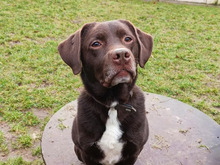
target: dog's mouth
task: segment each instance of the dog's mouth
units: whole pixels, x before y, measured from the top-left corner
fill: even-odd
[[[136,75],[136,73],[135,72],[124,69],[121,69],[121,70],[117,72],[113,71],[107,72],[105,78],[103,82],[101,82],[103,86],[109,88],[117,85],[123,83],[127,83],[127,84],[131,83],[134,78]]]

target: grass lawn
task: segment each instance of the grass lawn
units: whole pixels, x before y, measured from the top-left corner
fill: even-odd
[[[162,3],[145,2],[141,0],[90,0],[76,0],[72,1],[68,0],[36,0],[19,0],[15,1],[9,0],[1,0],[0,3],[0,165],[43,164],[41,156],[40,141],[42,132],[45,125],[54,112],[58,110],[67,103],[77,98],[82,84],[79,76],[74,76],[71,70],[61,59],[57,51],[57,47],[59,42],[88,22],[118,19],[125,19],[129,20],[142,30],[151,34],[154,38],[154,48],[152,56],[144,69],[139,69],[139,77],[137,83],[144,91],[165,95],[179,100],[189,104],[199,109],[211,117],[220,125],[220,20],[220,8],[216,7],[181,5]]]

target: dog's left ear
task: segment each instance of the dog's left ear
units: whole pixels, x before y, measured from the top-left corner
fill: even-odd
[[[119,20],[123,23],[127,24],[128,26],[135,34],[136,35],[139,46],[139,53],[138,60],[140,67],[144,68],[145,65],[151,55],[153,46],[153,40],[152,36],[140,30],[134,26],[131,22],[124,20]]]
[[[152,36],[136,28],[136,33],[140,48],[139,53],[139,63],[140,67],[144,68],[145,65],[151,55],[153,46],[153,40]]]

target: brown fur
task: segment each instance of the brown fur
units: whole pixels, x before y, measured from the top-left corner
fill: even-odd
[[[122,108],[118,108],[118,118],[121,124],[121,128],[124,133],[121,139],[125,144],[122,153],[122,159],[116,164],[125,165],[132,165],[136,160],[148,138],[148,125],[145,113],[144,98],[142,91],[135,85],[137,77],[137,64],[143,67],[151,55],[153,43],[152,37],[133,26],[130,22],[123,20],[118,20],[99,23],[90,23],[83,26],[83,28],[74,33],[66,40],[61,43],[58,48],[60,54],[62,58],[72,69],[74,74],[80,73],[85,89],[81,94],[78,100],[78,110],[77,115],[74,121],[72,132],[72,138],[75,145],[75,151],[79,159],[88,165],[98,165],[100,161],[104,158],[104,154],[97,144],[102,135],[105,130],[105,124],[108,117],[108,112],[110,104],[114,101],[119,102],[119,105],[125,103],[134,107],[137,112],[128,112]]]

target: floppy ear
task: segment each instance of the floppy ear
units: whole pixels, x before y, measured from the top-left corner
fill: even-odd
[[[60,43],[58,47],[58,50],[60,55],[64,62],[72,68],[73,72],[75,75],[80,73],[82,66],[80,57],[81,43],[81,30],[78,30],[67,39]]]
[[[152,36],[136,28],[136,34],[139,44],[139,63],[140,67],[144,68],[145,65],[151,55],[153,46],[153,40]]]
[[[153,46],[153,40],[152,36],[140,30],[134,26],[131,22],[124,20],[118,20],[121,21],[123,23],[127,24],[128,26],[135,34],[136,35],[139,46],[139,49],[138,62],[140,66],[140,67],[144,68],[145,63],[146,63],[151,55]]]

